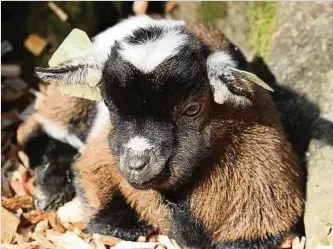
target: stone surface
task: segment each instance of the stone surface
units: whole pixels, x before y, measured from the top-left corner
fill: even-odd
[[[307,162],[307,197],[305,217],[305,228],[307,240],[307,248],[315,248],[320,245],[333,245],[333,124],[333,3],[326,2],[318,3],[308,2],[298,3],[281,3],[278,19],[278,27],[273,37],[270,54],[267,62],[278,83],[292,91],[294,95],[289,99],[285,99],[284,108],[296,110],[294,118],[302,117],[302,122],[296,122],[295,127],[302,131],[307,130],[307,133],[298,133],[299,139],[309,144],[299,144],[299,152],[306,152],[304,155]],[[292,103],[296,103],[296,109]],[[288,117],[293,123],[292,117]]]

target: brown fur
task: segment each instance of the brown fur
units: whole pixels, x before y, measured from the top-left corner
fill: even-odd
[[[36,109],[39,114],[51,120],[56,121],[62,126],[67,127],[73,118],[77,116],[84,115],[90,103],[92,103],[91,101],[84,99],[72,97],[63,96],[60,91],[58,86],[55,84],[50,84],[46,87],[45,96],[42,100],[38,102],[38,106],[36,106]]]
[[[302,214],[304,202],[302,179],[298,161],[285,137],[269,94],[261,88],[254,86],[254,93],[253,106],[245,109],[236,108],[229,104],[220,105],[214,104],[217,111],[212,114],[213,138],[218,140],[215,149],[214,158],[202,167],[200,177],[194,186],[188,186],[188,198],[194,216],[204,225],[214,241],[231,241],[241,239],[256,239],[264,237],[268,234],[276,235],[290,230]],[[129,204],[149,223],[165,233],[170,229],[171,215],[167,206],[161,203],[158,192],[150,190],[146,191],[137,190],[129,186],[118,173],[107,143],[107,134],[110,127],[106,127],[96,138],[88,140],[81,157],[76,163],[74,167],[78,174],[77,183],[82,189],[89,208],[96,212],[110,201],[116,189],[120,189]],[[60,124],[67,125],[73,115],[80,115],[85,108],[86,101],[61,96],[58,90],[51,86],[44,106],[37,111],[54,120],[59,120]]]
[[[154,191],[143,191],[137,190],[128,185],[126,181],[124,181],[118,173],[107,142],[107,137],[110,127],[107,127],[97,135],[99,136],[89,139],[89,141],[82,152],[82,157],[74,164],[74,170],[78,173],[76,181],[83,191],[87,206],[85,207],[88,209],[93,208],[95,213],[109,202],[112,198],[114,191],[118,189],[121,191],[128,203],[138,211],[139,214],[153,226],[164,232],[168,231],[169,227],[170,214],[168,209],[160,203],[158,193]]]
[[[216,161],[206,164],[201,172],[203,176],[190,191],[188,196],[194,216],[204,224],[206,228],[212,235],[212,241],[231,241],[239,239],[256,239],[264,237],[268,234],[276,234],[289,231],[292,226],[297,222],[303,211],[303,192],[299,164],[288,143],[279,124],[278,118],[274,110],[274,106],[267,93],[256,87],[257,94],[262,98],[256,99],[253,108],[241,110],[228,106],[221,106],[219,114],[215,118],[213,136],[221,138],[216,150],[217,154]],[[91,141],[86,147],[83,158],[76,165],[80,173],[80,183],[90,204],[97,208],[102,207],[112,197],[112,193],[118,186],[126,199],[148,223],[167,233],[170,226],[171,217],[169,209],[165,205],[160,203],[158,193],[154,191],[142,191],[134,189],[121,179],[117,171],[106,141],[107,131],[106,129],[95,142]],[[230,127],[227,131],[224,127]]]
[[[303,211],[304,202],[302,178],[298,160],[294,154],[281,128],[272,102],[268,94],[257,88],[257,95],[262,97],[256,99],[253,108],[247,109],[242,112],[229,106],[222,106],[214,126],[215,136],[223,138],[217,146],[219,159],[211,165],[204,165],[204,176],[192,191],[190,197],[191,207],[198,219],[203,222],[215,241],[233,241],[239,239],[255,239],[264,237],[268,234],[275,234],[288,231],[297,222]],[[223,129],[225,134],[219,134]],[[228,130],[224,129],[229,126]]]
[[[34,117],[34,115],[31,115],[20,125],[17,131],[17,141],[19,145],[23,147],[28,141],[30,137],[34,134],[37,134],[42,132],[42,128],[39,123]]]

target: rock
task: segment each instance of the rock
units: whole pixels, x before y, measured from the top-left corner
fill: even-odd
[[[323,245],[333,245],[332,235],[329,235],[333,228],[333,104],[333,14],[333,3],[328,2],[316,3],[307,3],[281,3],[278,21],[278,27],[273,37],[271,50],[268,59],[268,64],[278,83],[292,94],[280,102],[280,107],[288,112],[293,113],[285,122],[290,122],[289,128],[295,132],[294,137],[297,152],[307,161],[307,196],[305,218],[305,227],[307,239],[306,248],[312,248]]]

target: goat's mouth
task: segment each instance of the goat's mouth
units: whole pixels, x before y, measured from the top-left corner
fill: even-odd
[[[159,164],[154,164],[146,166],[145,168],[139,171],[135,171],[131,170],[126,167],[125,166],[124,170],[120,170],[123,176],[129,184],[133,187],[137,189],[143,190],[152,189],[156,189],[163,181],[165,179],[166,163],[161,163]]]

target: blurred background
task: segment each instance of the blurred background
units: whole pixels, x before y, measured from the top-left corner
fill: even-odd
[[[305,216],[305,229],[308,248],[314,248],[314,245],[333,245],[333,87],[333,2],[212,2],[85,2],[28,2],[1,2],[1,148],[1,195],[9,197],[14,194],[9,172],[17,172],[20,159],[16,157],[18,150],[15,139],[17,127],[33,109],[34,96],[41,91],[42,86],[33,75],[34,66],[47,66],[48,61],[53,53],[73,28],[82,29],[91,37],[130,15],[147,14],[167,18],[184,19],[189,27],[199,24],[223,32],[227,39],[239,47],[254,72],[274,88],[273,98],[280,113],[283,124],[290,141],[303,162],[304,168],[307,173],[307,206]]]

